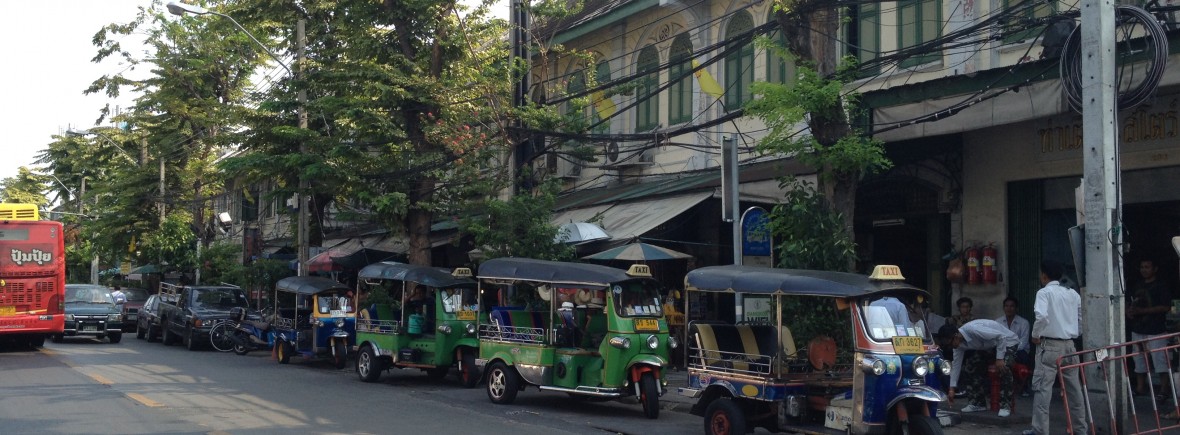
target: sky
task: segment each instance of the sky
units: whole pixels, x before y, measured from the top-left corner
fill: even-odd
[[[129,106],[133,98],[126,95],[115,101],[103,95],[84,96],[83,91],[98,77],[123,71],[127,66],[110,59],[98,65],[90,61],[98,51],[91,41],[95,33],[109,23],[127,23],[136,17],[138,7],[150,5],[151,0],[39,0],[5,2],[5,14],[0,29],[0,40],[5,41],[0,52],[7,66],[0,69],[0,85],[6,103],[0,107],[0,120],[8,127],[0,144],[5,150],[0,161],[0,179],[16,176],[21,166],[34,167],[35,156],[52,141],[52,136],[64,133],[68,128],[83,129],[92,128],[101,108],[110,101],[112,106]],[[125,42],[136,45],[140,43],[133,39]]]
[[[0,160],[0,179],[17,176],[20,166],[34,167],[35,156],[52,142],[52,136],[61,134],[70,129],[82,130],[94,127],[103,106],[109,103],[112,108],[131,106],[134,96],[125,93],[115,100],[101,94],[83,95],[83,91],[97,78],[122,72],[127,66],[112,58],[98,64],[91,62],[98,50],[91,42],[95,33],[108,24],[129,22],[135,18],[139,7],[148,7],[152,0],[33,0],[29,1],[5,1],[5,12],[0,20],[0,57],[6,60],[6,66],[0,69],[0,92],[6,103],[0,107],[0,122],[8,126],[1,142],[4,152]],[[141,41],[130,35],[121,42],[132,47],[141,45]],[[501,7],[496,15],[507,17],[507,7]]]

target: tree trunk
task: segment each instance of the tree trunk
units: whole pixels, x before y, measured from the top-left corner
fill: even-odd
[[[408,263],[416,265],[432,266],[430,231],[432,220],[432,212],[422,207],[422,203],[429,201],[434,184],[434,180],[424,176],[417,180],[408,196],[410,206],[405,221],[409,238]]]
[[[821,0],[801,0],[790,6],[791,12],[777,12],[776,18],[787,41],[788,48],[801,63],[814,65],[820,77],[828,77],[835,73],[839,62],[838,38],[832,37],[840,32],[840,11]],[[820,171],[818,190],[824,194],[833,210],[841,213],[846,234],[854,238],[854,218],[857,186],[860,176],[859,172],[853,173],[838,172],[826,167],[816,169]],[[826,113],[812,113],[808,120],[809,128],[815,141],[820,145],[829,146],[835,144],[841,139],[853,133],[848,121],[844,107],[836,107]],[[850,271],[856,266],[853,262],[846,267]]]

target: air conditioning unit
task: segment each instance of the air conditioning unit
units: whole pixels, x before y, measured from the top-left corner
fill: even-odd
[[[565,159],[561,159],[559,165],[559,169],[556,175],[561,178],[570,179],[578,179],[581,175],[583,164],[579,161],[570,161]]]
[[[619,147],[613,143],[609,145],[616,147],[617,151],[613,153],[611,148],[608,148],[606,163],[603,167],[614,169],[621,169],[639,166],[650,166],[654,164],[654,149],[650,149],[649,144],[638,144],[628,147]],[[640,147],[649,147],[647,150]]]

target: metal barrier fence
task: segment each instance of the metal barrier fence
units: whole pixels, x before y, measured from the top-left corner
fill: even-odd
[[[1073,420],[1070,414],[1070,398],[1066,391],[1066,372],[1080,373],[1083,407],[1090,434],[1106,433],[1126,435],[1180,433],[1180,406],[1177,399],[1178,364],[1173,359],[1180,347],[1180,333],[1172,333],[1141,340],[1081,351],[1061,356],[1057,361],[1057,379],[1063,399],[1066,419],[1070,433],[1074,433]],[[1166,372],[1156,374],[1156,368],[1148,366],[1144,394],[1136,394],[1135,357],[1143,357],[1145,362],[1151,362],[1154,353],[1163,353]],[[1120,425],[1116,398],[1122,398],[1127,405],[1127,420]],[[1120,376],[1124,381],[1122,391],[1116,391],[1115,381]],[[1157,386],[1161,374],[1166,374],[1165,384]],[[1101,381],[1102,385],[1090,385],[1091,377]],[[1154,349],[1148,347],[1161,341],[1165,344]],[[1069,364],[1062,363],[1071,360],[1077,362]],[[1104,412],[1108,415],[1095,414]]]

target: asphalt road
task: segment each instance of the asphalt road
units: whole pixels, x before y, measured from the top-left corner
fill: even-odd
[[[278,365],[266,351],[243,356],[206,350],[191,352],[181,347],[141,341],[128,333],[119,345],[84,338],[72,339],[37,350],[0,348],[0,433],[7,434],[375,434],[408,433],[461,434],[626,434],[701,433],[701,419],[684,413],[664,411],[657,421],[644,418],[639,404],[618,402],[576,402],[561,394],[524,390],[513,405],[492,405],[482,387],[463,389],[453,374],[443,381],[430,381],[422,371],[398,369],[383,376],[381,382],[370,384],[360,382],[351,368],[337,371],[324,362],[308,362],[294,357],[289,365]]]

